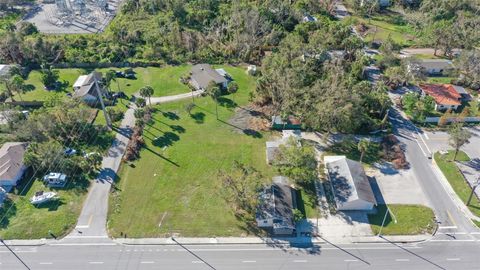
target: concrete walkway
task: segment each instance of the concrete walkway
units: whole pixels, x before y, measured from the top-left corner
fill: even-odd
[[[151,97],[151,100],[152,104],[158,104],[176,101],[189,98],[201,96],[200,95],[205,91],[201,90],[196,90],[198,91],[194,91],[187,93],[175,95],[160,97]],[[148,98],[147,101],[148,103]]]

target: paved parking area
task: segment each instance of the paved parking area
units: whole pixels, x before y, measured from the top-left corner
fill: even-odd
[[[369,236],[373,235],[368,220],[367,213],[363,211],[340,211],[335,215],[328,215],[323,217],[318,220],[318,231],[321,236],[328,239],[348,237]]]
[[[424,193],[420,184],[412,169],[402,170],[397,170],[389,163],[376,164],[376,168],[372,168],[366,171],[369,176],[371,185],[378,203],[397,204],[419,204],[431,207],[429,201]]]

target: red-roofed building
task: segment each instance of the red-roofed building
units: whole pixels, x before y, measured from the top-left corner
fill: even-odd
[[[431,96],[435,101],[436,104],[435,109],[438,111],[442,111],[450,109],[455,110],[461,105],[462,96],[456,89],[453,85],[449,84],[420,84],[420,89],[422,90],[422,94]]]

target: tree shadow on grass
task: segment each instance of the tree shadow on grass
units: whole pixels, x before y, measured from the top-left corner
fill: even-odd
[[[217,100],[218,104],[221,106],[229,109],[237,107],[238,104],[232,100],[224,97],[219,97]]]
[[[179,133],[185,133],[186,129],[179,125],[172,125],[170,126],[173,131]]]
[[[206,114],[202,112],[196,112],[198,113],[190,114],[190,117],[195,120],[195,123],[199,124],[203,124],[204,122],[204,121]]]
[[[261,138],[264,136],[261,133],[252,129],[245,129],[244,128],[243,133],[246,135],[250,136],[254,138]]]
[[[180,137],[176,134],[172,132],[165,132],[164,135],[153,140],[152,143],[155,146],[160,147],[164,147],[173,145],[175,142],[180,140]]]
[[[172,112],[162,112],[162,115],[167,118],[171,120],[179,120],[180,118],[176,113]]]
[[[15,216],[17,212],[17,208],[15,204],[12,200],[8,199],[4,199],[6,200],[3,203],[3,207],[0,208],[0,228],[2,229],[7,228],[10,222],[10,219],[14,217]]]
[[[177,163],[169,159],[158,153],[147,147],[145,147],[146,150],[150,152],[164,160],[173,165],[177,167],[179,167],[181,166]]]

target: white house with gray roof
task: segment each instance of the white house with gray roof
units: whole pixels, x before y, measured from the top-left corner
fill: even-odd
[[[377,204],[375,197],[367,177],[361,164],[361,163],[351,160],[343,156],[325,156],[324,160],[326,171],[332,187],[337,209],[345,211],[348,210],[361,210],[368,211],[373,209]]]
[[[102,79],[102,74],[98,72],[93,72],[87,75],[83,75],[79,76],[73,86],[74,92],[72,96],[75,98],[78,98],[82,100],[86,103],[90,105],[96,105],[99,101],[99,96],[95,86],[95,78],[99,85],[100,93],[105,95],[105,89],[99,84]]]
[[[208,64],[198,64],[193,66],[191,71],[190,82],[193,87],[197,90],[205,90],[212,81],[224,89],[226,88],[228,84],[227,73],[222,69],[214,69]]]
[[[26,167],[23,162],[23,158],[27,147],[27,143],[17,142],[10,142],[4,144],[0,149],[0,187],[1,187],[8,191],[11,187],[16,186],[18,182],[22,177],[26,169]]]

